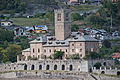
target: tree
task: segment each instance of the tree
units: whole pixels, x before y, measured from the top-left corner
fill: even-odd
[[[105,41],[104,39],[103,44],[106,48],[111,48],[111,44],[110,41],[106,40]]]
[[[9,41],[7,42],[13,41],[13,39],[14,35],[12,31],[7,30],[3,29],[0,29],[0,41]]]
[[[61,58],[64,54],[64,52],[60,51],[56,51],[53,55],[54,59],[61,59]]]
[[[20,45],[22,49],[25,49],[29,47],[29,41],[30,41],[26,36],[22,36],[15,39],[15,41],[16,41],[18,45]]]
[[[92,25],[96,25],[103,26],[105,24],[106,20],[103,18],[97,15],[91,15],[87,17],[87,21]]]
[[[103,65],[99,62],[98,62],[93,66],[97,68],[95,69],[101,69],[99,68]]]
[[[71,16],[71,20],[74,21],[80,20],[83,19],[82,15],[81,17],[79,13],[72,13]]]
[[[73,54],[72,56],[71,54],[71,59],[80,59],[80,55],[78,54]]]
[[[71,31],[74,32],[75,32],[79,30],[79,26],[74,24],[73,26],[72,24]]]
[[[14,44],[9,45],[6,49],[7,53],[9,58],[8,57],[9,61],[13,62],[17,61],[17,55],[20,54],[21,54],[21,49],[22,51],[21,46]]]
[[[8,60],[8,55],[6,50],[0,47],[0,62],[7,62]]]

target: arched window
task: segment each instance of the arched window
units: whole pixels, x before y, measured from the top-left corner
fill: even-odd
[[[50,66],[48,64],[46,67],[46,70],[49,70],[50,68]]]
[[[71,64],[69,70],[72,71],[73,67]]]
[[[65,65],[62,65],[62,70],[65,70]]]
[[[57,65],[54,65],[54,70],[57,70]]]
[[[39,70],[42,70],[42,65],[39,65]]]
[[[34,70],[34,65],[32,65],[31,68],[31,70]]]
[[[27,70],[27,65],[25,63],[24,70]]]

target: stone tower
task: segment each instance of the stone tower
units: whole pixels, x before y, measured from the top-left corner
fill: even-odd
[[[70,24],[71,20],[70,21],[71,17],[70,19],[70,12],[72,12],[68,9],[57,9],[59,10],[55,10],[55,34],[56,40],[64,40],[70,36],[71,32],[71,26],[70,28],[71,24],[70,26],[71,22]]]

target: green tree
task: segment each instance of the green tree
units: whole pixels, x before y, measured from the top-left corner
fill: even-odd
[[[15,40],[17,44],[21,46],[22,49],[25,49],[29,47],[29,41],[30,41],[26,36],[22,36],[15,39]]]
[[[64,54],[64,52],[60,51],[56,51],[53,55],[54,59],[63,59],[61,58]]]
[[[74,32],[78,31],[79,29],[79,25],[77,25],[73,24],[71,27],[71,31]]]
[[[100,59],[101,58],[101,54],[94,52],[87,52],[87,55],[83,58],[86,59]]]
[[[71,20],[74,21],[80,20],[83,19],[82,15],[81,17],[79,13],[72,13],[71,16]]]
[[[14,44],[10,44],[12,45],[9,45],[6,49],[9,59],[9,61],[13,62],[17,61],[17,55],[20,54],[21,54],[21,49],[22,51],[21,46]]]
[[[0,47],[0,62],[7,62],[8,60],[8,55],[6,50]]]
[[[73,54],[72,56],[71,54],[71,59],[80,59],[80,55],[78,54]]]
[[[98,62],[93,66],[97,68],[95,69],[101,69],[99,68],[103,65],[99,62]]]
[[[12,31],[7,30],[3,29],[0,29],[0,41],[9,41],[7,42],[13,41],[13,39],[14,35]]]
[[[106,40],[105,41],[104,39],[103,44],[106,48],[111,48],[111,44],[110,41]]]

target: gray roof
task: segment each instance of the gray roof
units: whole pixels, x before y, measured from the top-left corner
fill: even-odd
[[[23,52],[29,52],[30,50],[30,48],[26,48],[28,49],[23,50]]]
[[[89,35],[84,35],[80,36],[82,35],[75,33],[73,33],[74,37],[71,37],[65,40],[49,40],[50,36],[45,38],[47,39],[45,40],[41,37],[38,39],[36,39],[30,42],[31,43],[36,43],[47,42],[42,46],[47,47],[56,47],[54,46],[58,47],[57,46],[61,47],[59,46],[64,47],[69,46],[69,42],[98,42],[98,40],[94,38]],[[54,36],[52,36],[50,37],[54,38]]]

